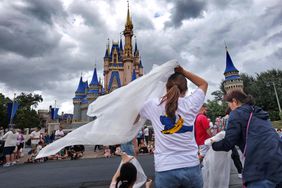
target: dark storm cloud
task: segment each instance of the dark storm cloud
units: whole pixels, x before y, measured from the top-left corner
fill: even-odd
[[[24,15],[28,15],[33,18],[36,18],[45,23],[47,23],[51,25],[53,24],[53,16],[66,16],[66,14],[63,10],[63,8],[61,2],[57,0],[48,1],[32,0],[26,0],[22,2],[26,4],[26,6],[24,7],[20,7],[14,6],[16,10],[18,10],[24,14]]]
[[[204,10],[206,5],[206,1],[202,0],[188,0],[190,1],[184,0],[180,0],[176,1],[171,1],[174,3],[174,7],[171,11],[171,14],[170,21],[166,22],[166,27],[179,27],[182,25],[182,21],[188,19],[192,19],[197,18],[201,16],[203,11]]]
[[[0,12],[0,53],[11,52],[27,57],[42,56],[55,48],[58,44],[60,40],[61,35],[52,28],[52,15],[55,14],[59,15],[63,15],[62,9],[58,8],[58,1],[52,1],[52,3],[48,1],[24,1],[22,6],[5,3],[6,8]]]

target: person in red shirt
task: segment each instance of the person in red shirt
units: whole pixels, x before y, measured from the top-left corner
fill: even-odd
[[[209,148],[210,147],[204,144],[205,140],[211,137],[211,132],[209,124],[210,123],[206,115],[207,109],[207,107],[205,103],[201,108],[195,120],[195,136],[196,142],[199,148],[199,158],[201,163]]]

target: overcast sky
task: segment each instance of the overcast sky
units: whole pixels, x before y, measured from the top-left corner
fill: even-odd
[[[79,82],[80,74],[83,74],[84,79],[90,81],[96,62],[99,74],[102,78],[103,58],[108,37],[112,41],[117,41],[124,28],[127,10],[127,0],[0,0],[0,92],[12,99],[13,93],[29,92],[42,94],[44,102],[39,105],[39,109],[47,109],[49,105],[54,105],[55,99],[62,112],[73,113],[72,99]],[[137,38],[139,50],[146,73],[150,71],[153,64],[161,64],[171,59],[177,59],[183,67],[202,76],[208,80],[209,84],[208,98],[211,98],[210,93],[218,89],[225,69],[225,53],[224,42],[225,40],[234,63],[241,73],[254,74],[270,69],[282,67],[282,4],[281,0],[208,0],[130,0],[130,10],[134,26],[134,32]]]

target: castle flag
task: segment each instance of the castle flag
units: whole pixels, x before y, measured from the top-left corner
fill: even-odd
[[[51,108],[51,119],[56,120],[54,119],[58,119],[58,114],[59,108]]]
[[[15,102],[12,102],[8,103],[8,109],[7,107],[8,114],[8,118],[9,122],[13,122],[12,121],[18,109],[19,105],[19,102],[18,104],[15,100]]]

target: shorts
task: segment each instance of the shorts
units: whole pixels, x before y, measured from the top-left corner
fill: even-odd
[[[14,146],[10,146],[8,147],[4,147],[3,155],[5,156],[6,155],[11,155],[14,151],[16,147]]]
[[[199,148],[199,154],[201,157],[205,157],[205,156],[208,151],[210,147],[211,146],[204,145],[200,145]]]
[[[24,144],[25,143],[19,143],[21,144],[17,145],[17,151],[18,151],[23,148]]]

